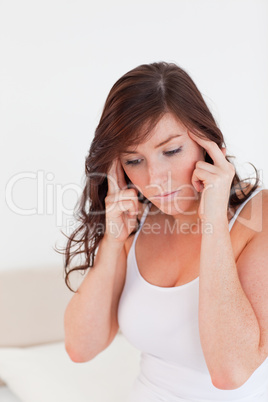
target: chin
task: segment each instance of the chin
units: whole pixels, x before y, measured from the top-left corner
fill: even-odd
[[[198,206],[196,204],[196,200],[191,201],[187,200],[183,201],[182,200],[175,202],[177,201],[168,201],[170,202],[160,201],[150,200],[154,206],[155,205],[160,211],[167,215],[173,216],[184,215],[194,215],[196,214],[198,210]]]

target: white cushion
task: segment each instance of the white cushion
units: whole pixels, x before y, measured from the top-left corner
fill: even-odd
[[[0,347],[25,347],[52,342],[64,341],[64,312],[69,301],[74,294],[69,290],[65,284],[63,276],[63,267],[45,266],[43,267],[18,269],[9,269],[0,271],[0,320],[1,324],[0,339]],[[84,278],[79,272],[72,276],[72,284],[75,290]]]
[[[0,348],[0,376],[6,383],[13,393],[24,402],[120,402],[125,402],[135,379],[139,371],[140,352],[129,344],[122,334],[117,334],[111,345],[92,360],[85,363],[75,363],[71,361],[65,349],[63,342],[24,348]]]

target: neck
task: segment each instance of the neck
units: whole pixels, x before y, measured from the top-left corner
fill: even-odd
[[[174,234],[178,229],[179,233],[190,234],[194,234],[201,233],[202,227],[202,222],[199,216],[198,212],[199,204],[199,199],[191,207],[191,208],[184,212],[173,215],[168,214],[162,211],[157,207],[153,203],[150,209],[151,213],[162,226],[173,228]]]

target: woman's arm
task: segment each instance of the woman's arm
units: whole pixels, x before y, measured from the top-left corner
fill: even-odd
[[[126,264],[126,252],[124,247],[124,243],[116,245],[111,243],[104,237],[101,241],[95,260],[94,265],[89,271],[77,292],[72,298],[67,307],[64,318],[65,334],[65,348],[71,359],[76,362],[85,362],[90,360],[107,347],[111,341],[111,332],[114,337],[118,329],[117,316],[117,310],[118,304],[125,280]]]
[[[73,361],[84,362],[92,359],[109,345],[118,331],[118,325],[117,314],[119,301],[125,281],[127,264],[127,256],[125,244],[130,234],[137,226],[136,216],[139,211],[139,204],[136,189],[128,189],[125,181],[123,169],[120,161],[117,157],[111,164],[107,174],[108,186],[107,196],[105,198],[105,211],[106,217],[105,234],[101,241],[93,266],[89,271],[86,277],[67,307],[64,318],[65,332],[65,344],[66,350]]]
[[[234,389],[243,385],[253,373],[268,356],[268,319],[267,315],[268,305],[267,295],[268,281],[267,261],[268,257],[267,245],[268,241],[268,196],[264,197],[265,201],[261,211],[263,227],[261,232],[254,235],[241,254],[237,266],[234,258],[227,218],[227,209],[231,185],[235,172],[234,167],[225,158],[226,150],[212,141],[202,139],[191,133],[191,138],[204,148],[213,160],[213,165],[202,161],[198,161],[192,177],[192,183],[197,191],[202,191],[198,213],[205,224],[211,225],[213,231],[203,231],[202,236],[200,260],[199,305],[199,327],[201,344],[213,384],[219,389]]]
[[[200,266],[199,322],[199,326],[201,343],[207,365],[210,372],[213,385],[221,389],[234,389],[240,387],[266,358],[267,354],[261,346],[262,342],[260,324],[258,320],[251,301],[245,292],[241,284],[238,273],[238,268],[235,263],[227,219],[219,219],[212,222],[213,234],[204,233],[202,236]],[[252,274],[257,267],[262,273],[265,282],[261,282],[261,274],[256,288],[249,291],[249,295],[258,294],[258,306],[267,316],[267,288],[268,282],[266,263],[264,257],[268,260],[268,254],[266,250],[268,239],[267,230],[266,237],[256,233],[256,238],[251,240],[260,244],[254,250],[250,250],[251,260],[255,260],[255,266],[247,267],[245,263],[248,252],[248,247],[245,248],[240,257],[244,261],[241,267],[241,275],[251,269]],[[257,285],[253,281],[252,286]],[[263,310],[266,305],[266,312]],[[266,327],[268,322],[266,318]]]

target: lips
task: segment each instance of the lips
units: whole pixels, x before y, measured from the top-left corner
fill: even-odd
[[[161,198],[162,196],[162,198],[165,197],[166,197],[175,193],[179,191],[177,190],[174,191],[169,193],[165,193],[154,196],[157,197]]]

